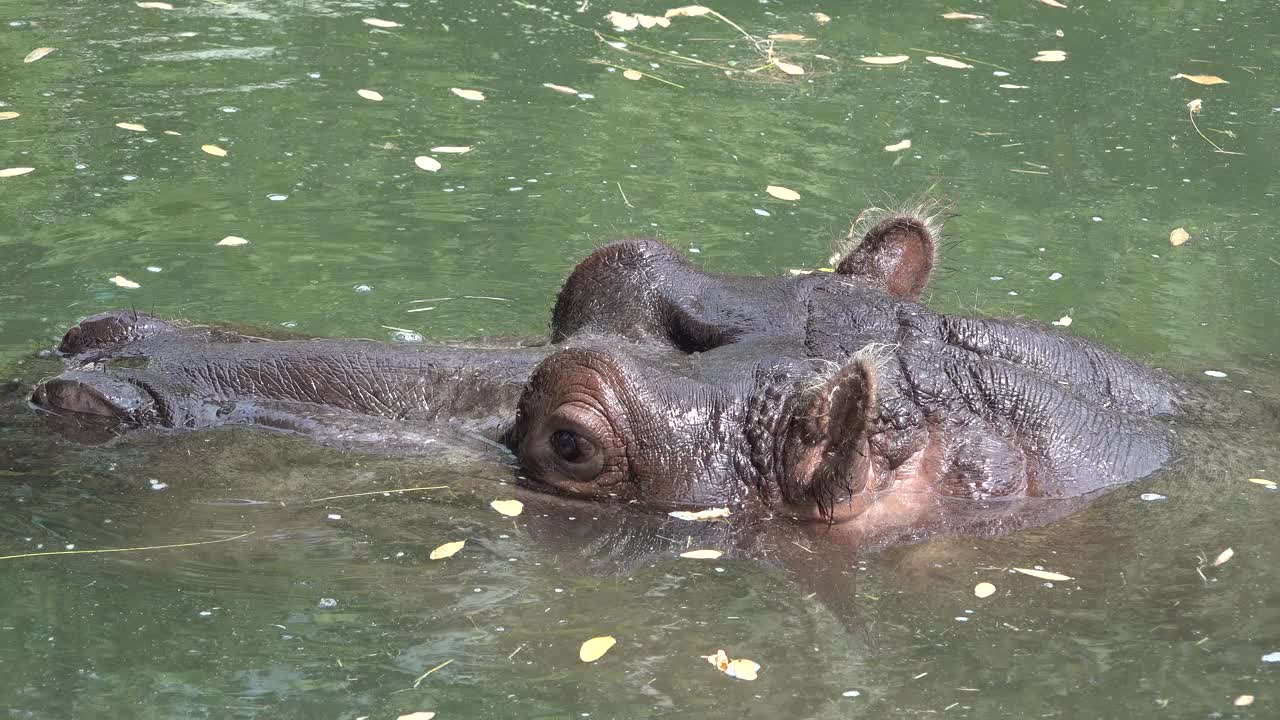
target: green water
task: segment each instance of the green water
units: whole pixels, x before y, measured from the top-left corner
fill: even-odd
[[[0,179],[0,373],[16,379],[0,400],[0,554],[158,545],[252,536],[182,549],[0,561],[0,705],[11,718],[386,718],[425,709],[447,718],[817,717],[1275,717],[1280,711],[1280,666],[1261,657],[1280,650],[1279,494],[1245,479],[1280,479],[1279,424],[1265,402],[1280,396],[1280,249],[1272,227],[1280,200],[1280,34],[1272,0],[1095,2],[1063,11],[1033,2],[944,3],[718,2],[714,7],[750,33],[801,32],[813,40],[778,44],[778,55],[809,70],[803,77],[737,73],[614,49],[595,36],[610,9],[659,14],[670,5],[555,1],[532,8],[509,2],[176,1],[175,11],[139,9],[131,2],[0,3],[0,113],[0,168],[34,167],[33,173]],[[714,270],[762,273],[821,266],[862,208],[927,196],[952,201],[957,212],[928,301],[939,310],[1052,320],[1207,386],[1206,423],[1185,428],[1186,460],[1059,523],[994,539],[949,539],[848,558],[841,578],[853,611],[822,602],[813,579],[746,555],[709,562],[662,556],[610,562],[609,533],[637,520],[610,508],[543,508],[511,521],[488,510],[512,476],[499,454],[471,451],[403,461],[321,450],[295,439],[244,431],[136,438],[108,447],[78,447],[51,435],[21,402],[33,381],[56,366],[33,357],[80,317],[123,305],[171,317],[387,339],[400,328],[430,337],[541,333],[558,283],[583,253],[618,235],[658,234]],[[626,32],[625,40],[742,70],[761,64],[744,37],[709,18],[677,18],[672,27]],[[699,658],[720,648],[764,666],[756,682],[730,680]],[[619,643],[592,666],[578,661],[578,644],[600,634]],[[307,502],[328,495],[441,484],[449,490]],[[1037,565],[1074,576],[1051,586],[1004,569]],[[429,561],[430,548],[466,537],[468,546],[449,561]],[[967,71],[925,63],[928,53],[972,58]],[[866,67],[860,56],[910,54],[904,66]],[[630,81],[595,60],[661,77]],[[1174,74],[1222,76],[1229,84],[1198,86]],[[795,203],[765,195],[768,184],[798,191]],[[1235,557],[1219,567],[1198,567],[1229,546]],[[948,9],[983,14],[986,20],[943,20]],[[1065,62],[1032,62],[1038,51],[1057,49]],[[434,174],[414,167],[419,154],[443,164]],[[971,590],[984,579],[999,589],[982,601]],[[383,31],[360,22],[368,16],[402,24]],[[483,102],[454,96],[452,87],[483,91]],[[1180,248],[1167,239],[1180,226],[1193,238]],[[1186,103],[1203,100],[1197,134]],[[469,154],[431,153],[435,146],[471,146]],[[56,51],[29,64],[22,58],[39,46]],[[249,244],[217,247],[230,234]]]

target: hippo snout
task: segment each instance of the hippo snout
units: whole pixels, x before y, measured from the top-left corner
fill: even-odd
[[[71,371],[45,381],[36,387],[30,401],[38,407],[59,414],[83,414],[114,418],[128,423],[141,424],[155,418],[158,414],[155,400],[148,392],[131,383],[104,373],[83,371]]]

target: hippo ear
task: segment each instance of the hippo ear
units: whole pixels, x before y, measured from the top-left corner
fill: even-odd
[[[780,455],[782,480],[780,490],[785,501],[795,507],[816,507],[821,516],[830,518],[835,505],[851,498],[865,486],[871,464],[867,455],[869,425],[875,414],[875,370],[865,358],[855,358],[842,367],[832,376],[801,395],[785,427]]]
[[[860,244],[846,255],[837,266],[836,272],[861,277],[881,287],[891,295],[911,299],[917,299],[928,281],[935,263],[936,241],[925,221],[916,217],[900,215],[881,221],[867,232]]]

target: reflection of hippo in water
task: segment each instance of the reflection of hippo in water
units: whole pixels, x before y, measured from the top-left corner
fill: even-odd
[[[443,425],[487,436],[512,450],[530,487],[556,493],[636,502],[652,506],[726,506],[752,517],[786,516],[832,524],[859,540],[914,535],[931,529],[991,527],[1027,522],[1023,508],[1037,498],[1077,498],[1151,474],[1170,458],[1174,443],[1166,419],[1179,413],[1179,389],[1169,377],[1094,344],[1029,322],[941,316],[917,302],[934,266],[937,240],[927,219],[893,214],[876,223],[831,273],[778,277],[738,277],[701,272],[660,241],[633,238],[602,247],[579,264],[558,295],[548,344],[520,347],[393,345],[363,340],[268,340],[213,327],[181,327],[134,313],[110,312],[89,318],[67,332],[59,348],[69,368],[36,388],[32,402],[55,412],[107,416],[128,425],[186,428],[254,423],[329,437],[392,440],[398,426]]]

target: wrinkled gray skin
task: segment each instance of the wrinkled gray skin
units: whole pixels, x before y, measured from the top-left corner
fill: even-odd
[[[892,214],[873,226],[832,272],[772,278],[707,274],[655,239],[629,239],[603,247],[578,264],[559,294],[548,344],[528,347],[394,345],[362,340],[266,340],[215,327],[182,327],[123,311],[94,316],[68,331],[58,349],[68,369],[37,386],[31,402],[55,413],[108,417],[127,426],[195,428],[237,423],[300,431],[327,441],[374,441],[397,437],[396,426],[443,425],[482,435],[511,449],[525,485],[563,495],[631,501],[657,508],[727,506],[750,517],[805,520],[857,542],[881,542],[943,530],[980,532],[1049,519],[1080,503],[1031,503],[1043,499],[1075,500],[1148,475],[1170,460],[1175,444],[1168,420],[1180,414],[1180,390],[1171,378],[1093,343],[1027,321],[941,316],[918,302],[936,261],[936,232],[924,218]],[[397,440],[412,446],[412,431]]]

